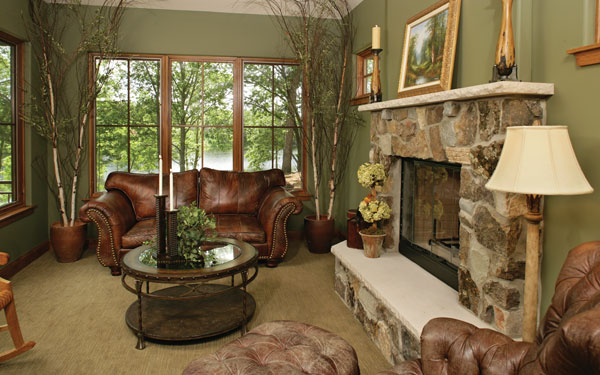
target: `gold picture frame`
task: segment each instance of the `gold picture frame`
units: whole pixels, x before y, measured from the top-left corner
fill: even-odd
[[[398,91],[399,98],[447,90],[451,88],[460,13],[461,0],[443,0],[436,3],[407,20],[406,24],[401,68]]]

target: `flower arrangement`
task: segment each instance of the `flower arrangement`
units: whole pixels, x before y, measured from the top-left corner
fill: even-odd
[[[367,229],[362,231],[362,233],[369,234],[385,234],[382,230],[378,228],[377,224],[384,220],[391,218],[391,209],[387,203],[383,201],[367,199],[366,197],[359,205],[359,211],[364,221],[373,224]]]
[[[363,219],[367,222],[375,224],[382,220],[389,219],[391,214],[391,209],[387,203],[379,200],[374,200],[367,202],[364,200],[360,203],[359,208]]]
[[[199,264],[201,266],[208,264],[212,261],[211,254],[206,254],[200,248],[202,242],[214,236],[215,220],[212,216],[207,214],[202,208],[198,208],[194,201],[191,205],[178,207],[177,222],[177,228],[178,250],[179,254],[184,257],[186,261]],[[156,239],[156,235],[151,239],[153,240],[143,243],[149,245],[149,249],[145,250],[140,256],[140,261],[148,265],[157,266],[156,255],[157,250]]]
[[[196,206],[195,202],[187,206],[179,207],[177,217],[177,228],[178,248],[179,252],[187,261],[194,262],[204,262],[202,251],[200,248],[201,243],[208,238],[212,237],[215,226],[215,218],[209,215],[202,209]]]
[[[382,186],[386,179],[386,175],[385,170],[382,164],[378,163],[370,163],[366,162],[360,166],[357,172],[358,182],[364,187],[370,188],[377,186]]]
[[[387,177],[383,165],[379,163],[364,163],[359,168],[357,172],[358,182],[363,186],[371,189],[370,193],[360,202],[358,211],[360,219],[368,223],[372,223],[370,227],[359,231],[363,241],[364,255],[370,258],[377,258],[381,249],[385,233],[382,229],[378,228],[378,224],[391,217],[391,208],[386,202],[377,200],[377,191],[376,187],[382,186]]]

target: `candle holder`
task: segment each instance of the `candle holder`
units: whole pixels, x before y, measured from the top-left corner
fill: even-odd
[[[502,0],[502,18],[501,27],[496,50],[495,64],[493,67],[492,82],[503,81],[519,81],[515,59],[515,50],[513,34],[512,19],[512,0]]]
[[[369,100],[370,103],[378,102],[382,102],[382,97],[380,76],[379,63],[379,55],[383,49],[379,48],[377,49],[372,49],[373,55],[373,72],[371,86],[371,90]]]
[[[167,266],[180,264],[185,262],[185,258],[179,255],[178,251],[177,228],[177,215],[178,209],[172,210],[166,210],[167,224],[167,250],[165,259],[165,263]]]
[[[160,265],[160,259],[165,260],[166,254],[166,224],[165,213],[166,201],[167,195],[159,195],[155,194],[156,208],[156,235],[157,257],[157,261]]]

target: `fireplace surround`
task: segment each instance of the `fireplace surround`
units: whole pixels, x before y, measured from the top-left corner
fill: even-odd
[[[522,298],[525,256],[525,218],[526,206],[524,196],[489,191],[484,187],[495,167],[501,151],[507,127],[517,125],[544,125],[546,121],[546,99],[554,93],[553,83],[498,82],[360,106],[359,111],[371,111],[370,161],[382,163],[390,175],[379,196],[392,207],[392,217],[384,228],[387,234],[384,246],[386,252],[396,253],[401,245],[402,189],[403,159],[411,159],[426,163],[435,162],[455,165],[460,176],[458,195],[458,214],[459,250],[457,256],[458,290],[452,299],[472,312],[475,319],[513,337],[520,336],[522,320]],[[361,321],[366,320],[364,304],[370,304],[366,300],[361,302],[361,295],[381,296],[375,285],[360,274],[361,269],[342,257],[339,249],[336,253],[336,290]],[[381,340],[382,332],[409,332],[407,343],[418,341],[421,326],[411,324],[403,314],[403,309],[410,308],[410,302],[394,308],[394,301],[381,301],[382,306],[386,306],[396,318],[388,321],[401,326],[382,329],[382,322],[363,323],[376,342],[393,342],[394,338]],[[390,359],[409,355],[419,348],[388,350]],[[399,283],[409,283],[398,274]],[[450,288],[444,293],[453,293]],[[426,312],[435,316],[435,312]]]

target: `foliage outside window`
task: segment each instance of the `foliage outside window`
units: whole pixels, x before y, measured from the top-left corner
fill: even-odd
[[[364,104],[369,102],[369,97],[371,89],[371,85],[373,72],[373,54],[370,47],[357,54],[356,63],[356,95],[352,100],[352,105]]]
[[[301,99],[300,84],[291,80],[295,66],[287,62],[261,59],[257,60],[230,58],[152,56],[115,58],[111,63],[118,65],[97,99],[95,129],[95,190],[102,190],[107,174],[114,170],[156,173],[159,149],[166,165],[176,171],[207,167],[223,170],[237,170],[254,171],[275,168],[284,170],[289,188],[303,189],[302,178],[303,155],[299,104],[288,104],[286,92],[293,89],[300,104]],[[170,89],[166,94],[161,83]],[[165,63],[169,69],[162,69]]]
[[[23,158],[22,154],[23,140],[23,124],[20,112],[22,108],[22,92],[19,88],[23,87],[22,60],[22,42],[0,31],[0,215],[24,206],[23,171]]]
[[[95,131],[95,138],[97,189],[102,190],[104,182],[111,171],[144,172],[156,172],[158,168],[158,135],[160,120],[160,59],[148,59],[130,58],[107,60],[101,67],[103,75],[110,71],[109,77],[104,84],[96,100]]]

